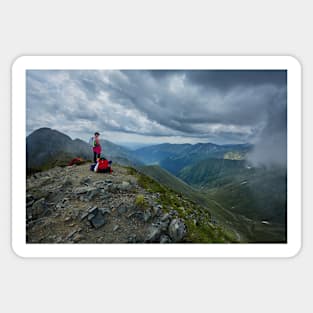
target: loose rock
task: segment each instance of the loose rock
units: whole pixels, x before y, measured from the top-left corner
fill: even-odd
[[[146,237],[146,241],[149,242],[158,242],[159,239],[161,234],[161,229],[158,227],[154,225],[151,225],[148,230],[148,233]]]
[[[169,236],[165,235],[161,235],[160,239],[160,243],[171,243],[171,238],[170,240]]]
[[[119,214],[123,214],[127,212],[127,210],[128,210],[126,206],[122,205],[118,207],[117,210]]]
[[[114,225],[113,230],[113,232],[117,231],[119,229],[119,225]]]
[[[101,215],[110,214],[111,214],[111,210],[108,208],[99,208],[98,210],[103,214]]]
[[[106,222],[104,217],[99,210],[96,215],[90,220],[91,225],[95,228],[97,229],[103,226]]]
[[[184,223],[181,219],[175,219],[171,221],[168,231],[171,238],[174,242],[181,242],[186,234],[186,227]]]

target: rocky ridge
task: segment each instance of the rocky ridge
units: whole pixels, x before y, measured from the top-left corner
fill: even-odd
[[[161,196],[159,192],[152,192],[142,187],[138,181],[138,176],[127,168],[115,165],[113,174],[100,174],[89,171],[90,163],[79,166],[72,166],[64,168],[56,167],[47,171],[37,173],[27,178],[26,213],[27,243],[171,243],[186,242],[187,227],[183,219],[179,217],[179,212],[171,207],[162,205]]]

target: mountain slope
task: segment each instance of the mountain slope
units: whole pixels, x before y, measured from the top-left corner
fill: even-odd
[[[223,225],[224,230],[237,236],[241,242],[285,242],[286,238],[286,230],[284,217],[285,207],[279,196],[280,204],[274,212],[270,224],[264,224],[262,220],[268,217],[262,210],[259,211],[255,210],[254,205],[256,202],[254,195],[248,190],[238,190],[237,188],[243,187],[240,180],[238,184],[234,183],[232,186],[228,185],[214,189],[201,189],[193,188],[174,176],[170,173],[158,166],[146,166],[139,170],[177,193],[186,197],[194,203],[199,205],[209,212],[211,217],[211,222],[216,222]],[[239,201],[238,206],[233,208],[228,201],[228,197],[235,201]],[[241,201],[243,205],[245,198],[247,206],[240,206]],[[268,191],[262,195],[269,195]],[[280,216],[277,212],[283,213]],[[234,188],[230,190],[224,188]],[[268,203],[273,203],[271,199]]]
[[[225,158],[229,159],[233,158],[240,159],[244,158],[247,152],[251,150],[252,146],[248,144],[226,145],[218,145],[210,143],[199,143],[194,145],[188,144],[165,144],[150,146],[135,150],[134,153],[136,157],[146,164],[158,164],[165,169],[175,175],[177,175],[181,169],[204,159],[213,158],[223,159]]]
[[[169,157],[188,153],[189,150],[191,145],[189,144],[175,144],[163,143],[165,144],[154,145],[146,147],[141,148],[134,151],[134,153],[138,159],[140,159],[143,163],[148,164],[158,164],[160,161]]]
[[[58,131],[47,128],[42,128],[35,131],[27,137],[26,142],[27,164],[27,168],[39,168],[45,165],[49,161],[57,158],[58,155],[61,154],[66,157],[73,156],[73,149],[74,145],[72,139],[68,136]],[[79,148],[81,153],[80,157],[87,157],[86,152],[82,146],[79,142]]]
[[[241,160],[217,159],[213,159],[209,158],[211,159],[206,159],[185,167],[180,171],[177,176],[189,184],[194,186],[201,187],[218,186],[224,184],[229,181],[233,181],[234,179],[238,180],[240,175],[249,172],[249,170],[246,165],[246,162]]]
[[[143,163],[137,159],[133,152],[124,147],[115,144],[107,140],[100,140],[102,148],[102,155],[111,160],[120,164],[133,166],[140,165]]]
[[[188,196],[192,199],[194,198],[194,197],[197,193],[197,191],[195,190],[183,181],[176,177],[160,167],[156,165],[152,165],[148,166],[145,166],[139,167],[140,172],[141,172],[151,177],[161,184],[162,184],[172,189],[177,192],[181,193]]]
[[[277,222],[281,224],[285,224],[287,208],[287,176],[286,169],[279,167],[253,167],[247,166],[245,161],[237,160],[206,159],[191,166],[186,167],[179,172],[178,177],[195,188],[201,188],[202,192],[206,194],[211,198],[216,200],[230,211],[244,215],[249,218],[260,220],[267,220],[273,222]]]

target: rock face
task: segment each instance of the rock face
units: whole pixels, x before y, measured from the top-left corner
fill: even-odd
[[[31,176],[27,180],[26,213],[27,233],[27,242],[32,243],[167,243],[183,242],[186,232],[185,222],[177,218],[177,211],[170,207],[166,208],[159,203],[160,195],[146,190],[138,184],[137,178],[128,172],[127,168],[116,165],[112,174],[100,174],[89,171],[89,164],[63,168],[57,167],[45,172],[37,173]],[[137,207],[136,200],[139,194],[145,198],[145,207]]]

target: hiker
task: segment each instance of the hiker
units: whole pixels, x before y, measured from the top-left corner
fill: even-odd
[[[95,132],[93,139],[93,144],[92,142],[93,148],[94,159],[93,157],[94,163],[96,163],[98,158],[99,160],[100,158],[102,148],[101,150],[101,148],[99,136],[100,136],[99,132]]]

